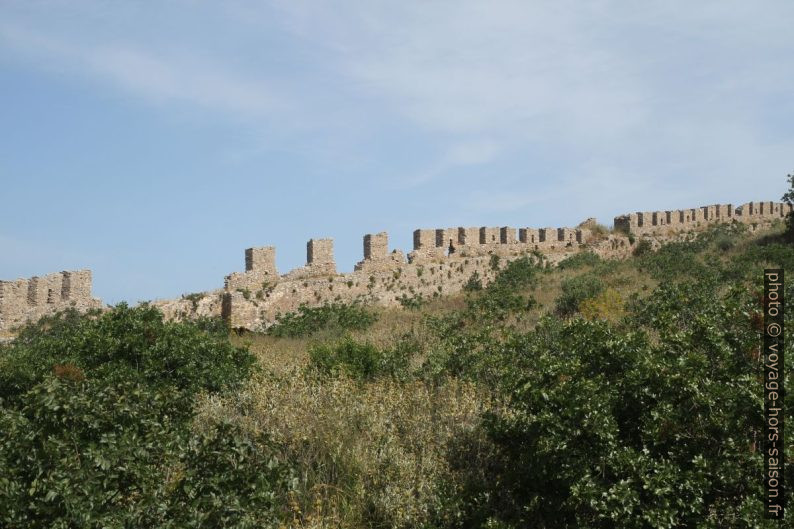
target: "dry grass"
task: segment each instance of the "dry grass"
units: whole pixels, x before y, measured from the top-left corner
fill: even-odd
[[[279,338],[258,334],[248,334],[231,338],[237,344],[246,346],[256,355],[263,370],[239,394],[225,397],[203,397],[198,401],[196,425],[198,429],[221,419],[231,419],[251,433],[266,432],[285,448],[284,457],[297,462],[299,473],[295,490],[288,499],[289,528],[339,528],[378,527],[413,528],[431,523],[443,504],[446,487],[455,487],[455,474],[450,467],[449,456],[454,441],[477,436],[481,413],[491,403],[488,395],[471,384],[452,379],[433,384],[420,381],[400,382],[385,378],[365,383],[345,378],[321,378],[305,374],[309,361],[308,349],[314,343],[337,339],[339,335],[320,332],[308,338]],[[423,322],[428,313],[438,315],[464,306],[464,295],[429,301],[419,312],[398,307],[377,309],[379,319],[369,329],[352,333],[354,338],[383,347],[392,346],[403,335],[410,333],[421,342],[432,339]]]
[[[387,379],[364,384],[344,378],[316,379],[296,372],[277,375],[264,375],[251,382],[241,394],[226,399],[205,397],[199,402],[197,425],[209,424],[220,418],[232,419],[250,432],[267,432],[286,447],[287,457],[299,464],[298,486],[288,501],[293,527],[366,527],[378,519],[386,527],[417,527],[432,521],[443,502],[445,486],[453,480],[447,457],[451,442],[474,432],[488,399],[469,384],[453,380],[434,386],[421,382],[399,383]]]

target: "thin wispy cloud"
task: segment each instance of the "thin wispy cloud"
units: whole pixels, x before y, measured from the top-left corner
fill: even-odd
[[[111,83],[117,88],[145,99],[164,104],[173,102],[196,105],[207,109],[231,113],[238,117],[262,116],[277,110],[283,111],[288,104],[287,98],[280,95],[276,96],[266,83],[244,78],[207,61],[197,62],[184,57],[167,57],[153,50],[137,49],[112,43],[88,47],[72,42],[48,36],[29,29],[12,27],[6,24],[0,26],[0,39],[14,49],[36,61],[41,61],[45,68],[84,75],[106,83]]]

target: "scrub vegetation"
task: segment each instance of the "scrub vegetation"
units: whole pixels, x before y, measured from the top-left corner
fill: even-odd
[[[474,277],[465,292],[392,309],[331,305],[283,316],[268,334],[231,334],[216,320],[169,324],[155,308],[120,306],[82,316],[68,311],[26,327],[15,341],[0,347],[0,526],[11,528],[189,527],[400,528],[705,528],[778,527],[763,517],[762,438],[763,411],[761,342],[763,268],[783,268],[787,275],[785,295],[794,300],[794,250],[782,224],[765,234],[750,234],[742,225],[719,225],[688,240],[643,250],[625,261],[606,261],[584,253],[551,268],[533,254],[508,263],[488,285]],[[794,464],[789,460],[785,482],[794,483]],[[791,367],[787,367],[784,382],[794,388]],[[786,316],[786,330],[794,329],[791,309]],[[794,424],[790,405],[785,420]]]

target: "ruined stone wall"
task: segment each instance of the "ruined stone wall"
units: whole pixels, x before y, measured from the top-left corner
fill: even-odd
[[[523,255],[541,253],[548,262],[556,263],[580,251],[591,251],[604,258],[627,258],[634,248],[631,237],[647,237],[655,248],[667,241],[679,240],[691,232],[719,222],[741,222],[761,229],[792,210],[788,205],[772,202],[750,202],[737,207],[727,204],[677,210],[636,212],[616,217],[613,231],[609,234],[598,228],[595,219],[588,219],[576,227],[513,228],[509,227],[453,227],[415,230],[413,234],[413,250],[406,255],[400,250],[389,250],[387,232],[364,235],[363,259],[356,264],[352,273],[337,274],[333,254],[333,241],[329,239],[312,239],[307,245],[307,264],[279,277],[275,269],[273,247],[245,252],[246,272],[228,275],[224,289],[209,293],[203,298],[190,297],[159,304],[168,317],[223,316],[233,328],[261,330],[272,324],[279,315],[297,310],[301,305],[316,306],[326,303],[359,301],[383,306],[398,305],[400,300],[416,296],[429,297],[459,293],[475,271],[486,285],[495,275],[492,256],[499,256],[499,267]],[[10,285],[7,296],[19,296],[19,288]],[[249,275],[258,270],[268,273]],[[249,284],[251,288],[240,288],[241,284]]]
[[[71,308],[83,311],[93,308],[102,308],[102,302],[92,297],[92,277],[90,269],[89,270],[67,271],[48,275],[10,281],[0,281],[0,333],[9,333],[16,327],[64,309]]]
[[[458,227],[414,230],[413,249],[407,257],[399,250],[389,251],[387,233],[366,234],[363,239],[363,259],[356,264],[351,274],[337,274],[333,260],[333,248],[331,239],[312,239],[307,245],[307,264],[280,277],[278,281],[265,287],[248,290],[237,288],[228,275],[220,307],[221,314],[233,328],[260,330],[271,324],[279,315],[294,311],[304,304],[311,306],[332,302],[358,301],[386,306],[399,304],[400,300],[417,296],[430,297],[460,292],[475,272],[487,284],[495,273],[491,256],[495,255],[506,258],[498,261],[503,265],[511,259],[542,249],[549,261],[556,262],[578,251],[590,238],[590,229],[548,228],[543,232],[549,236],[548,244],[542,244],[537,229],[504,227]],[[184,314],[188,307],[184,301],[165,305],[164,310]],[[602,254],[624,251],[603,243],[593,250]],[[197,311],[217,306],[209,303],[202,305],[199,301]]]

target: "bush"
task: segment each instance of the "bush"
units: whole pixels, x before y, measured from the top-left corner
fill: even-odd
[[[725,252],[729,251],[734,247],[735,243],[734,239],[728,235],[723,235],[715,240],[714,244],[720,251]]]
[[[578,269],[589,266],[595,266],[602,262],[602,259],[596,254],[592,252],[586,251],[577,253],[563,260],[558,265],[559,270]]]
[[[618,292],[611,288],[607,288],[597,295],[591,298],[581,301],[579,305],[579,312],[586,318],[592,320],[600,319],[611,321],[616,321],[622,318],[625,314],[624,301]]]
[[[763,466],[760,437],[763,424],[763,387],[757,382],[758,364],[752,355],[758,339],[746,316],[755,302],[739,289],[720,297],[712,288],[672,286],[658,290],[646,306],[655,337],[653,343],[643,331],[621,331],[604,323],[575,319],[562,325],[549,319],[525,339],[514,341],[513,375],[504,375],[502,389],[505,405],[486,414],[486,430],[495,447],[486,480],[470,481],[465,502],[471,509],[467,526],[524,527],[595,527],[640,528],[663,527],[764,527],[761,483],[756,477]],[[692,306],[693,317],[679,316],[673,307]],[[794,478],[792,468],[787,468],[786,479]],[[792,369],[787,370],[786,379],[791,381]]]
[[[398,301],[402,307],[411,310],[417,310],[421,308],[427,302],[422,294],[418,294],[411,296],[405,295],[407,294],[403,294],[397,298]]]
[[[468,298],[468,316],[472,319],[485,321],[496,320],[503,320],[510,314],[520,313],[535,307],[535,300],[531,297],[525,297],[521,292],[536,285],[540,267],[534,258],[527,256],[509,262],[497,273],[494,279],[488,286],[478,293],[476,292]]]
[[[635,257],[639,257],[649,253],[652,251],[652,244],[649,239],[642,238],[637,244],[632,253]]]
[[[467,292],[472,292],[481,291],[483,288],[482,281],[478,271],[475,270],[467,281],[463,286],[463,290]]]
[[[275,323],[267,329],[267,334],[280,337],[302,337],[309,336],[321,330],[329,330],[338,332],[350,330],[362,330],[367,328],[377,321],[377,316],[357,303],[350,304],[332,303],[316,307],[300,306],[297,312],[292,312],[277,317]]]
[[[22,395],[50,375],[56,365],[70,364],[80,369],[88,380],[103,380],[109,384],[133,380],[154,388],[167,387],[174,392],[174,411],[189,413],[190,401],[198,391],[218,391],[235,387],[249,375],[256,359],[247,351],[231,345],[223,327],[214,320],[200,320],[196,322],[164,322],[161,311],[148,305],[132,308],[122,303],[104,314],[83,316],[71,311],[44,318],[22,329],[17,339],[0,352],[0,396],[6,405],[18,403]]]
[[[601,293],[605,287],[602,281],[597,276],[587,274],[564,280],[561,284],[561,288],[562,292],[556,302],[556,312],[562,316],[570,316],[579,310],[580,303],[586,299],[593,298]]]
[[[70,311],[25,327],[16,341],[0,350],[0,514],[0,526],[12,528],[43,527],[204,527],[209,526],[268,527],[276,523],[276,509],[287,489],[288,466],[272,457],[278,449],[264,440],[256,440],[256,450],[238,437],[233,428],[220,426],[198,434],[191,430],[194,399],[199,392],[209,394],[237,388],[251,373],[254,360],[249,351],[231,346],[227,336],[203,329],[205,323],[165,323],[160,312],[146,305],[135,308],[120,305],[105,313],[82,317]]]
[[[380,349],[369,343],[361,343],[348,336],[334,343],[322,343],[311,346],[309,350],[310,364],[311,369],[326,375],[334,375],[343,374],[357,380],[370,380],[378,376],[389,376],[403,378],[407,375],[410,360],[418,346],[410,340],[401,340],[392,348]]]

